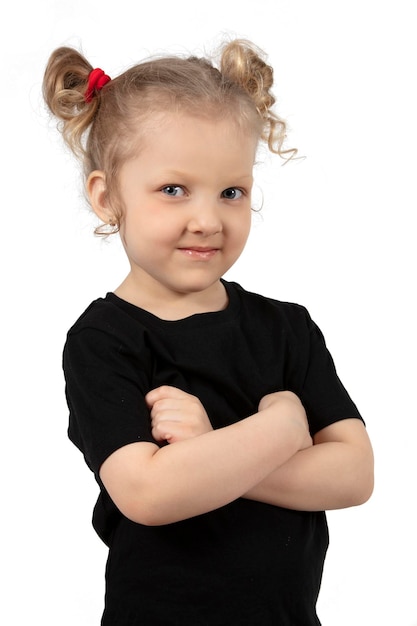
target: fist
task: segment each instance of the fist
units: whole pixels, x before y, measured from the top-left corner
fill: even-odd
[[[212,430],[211,423],[203,406],[198,398],[175,387],[167,386],[162,386],[149,392],[145,397],[150,412],[152,435],[156,441],[172,443],[198,436]]]

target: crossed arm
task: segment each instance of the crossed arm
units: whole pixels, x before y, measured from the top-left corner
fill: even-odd
[[[113,500],[120,510],[133,521],[150,525],[166,524],[207,512],[242,497],[292,509],[315,510],[342,508],[361,504],[370,497],[373,487],[373,453],[365,428],[360,420],[349,419],[338,422],[322,430],[311,440],[304,408],[296,395],[288,391],[267,395],[260,401],[258,413],[227,427],[213,431],[207,414],[198,398],[173,387],[164,386],[150,392],[146,398],[150,410],[153,436],[158,441],[167,441],[170,445],[160,448],[154,444],[142,442],[128,445],[113,453],[102,465],[100,477]]]
[[[247,498],[287,508],[306,511],[340,509],[362,504],[368,500],[373,490],[373,457],[372,448],[365,427],[360,420],[353,418],[337,422],[321,430],[313,438],[314,445],[307,449],[299,451],[252,489],[245,494]]]

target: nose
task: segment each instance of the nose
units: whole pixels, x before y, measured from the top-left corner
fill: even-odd
[[[207,237],[221,232],[223,228],[220,214],[218,209],[213,201],[209,202],[205,202],[200,204],[194,204],[187,226],[188,231],[192,233]]]

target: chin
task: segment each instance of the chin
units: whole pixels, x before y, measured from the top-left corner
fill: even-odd
[[[190,293],[198,294],[209,290],[214,287],[219,283],[221,276],[207,280],[207,279],[184,280],[180,282],[176,290],[177,292],[185,294]]]

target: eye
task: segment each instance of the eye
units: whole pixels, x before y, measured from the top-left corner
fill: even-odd
[[[181,186],[177,185],[165,185],[161,190],[164,194],[172,197],[176,197],[185,195],[184,189]]]
[[[228,188],[223,191],[222,193],[222,197],[229,200],[233,200],[240,199],[243,195],[243,191],[240,189],[232,187],[233,188]]]

